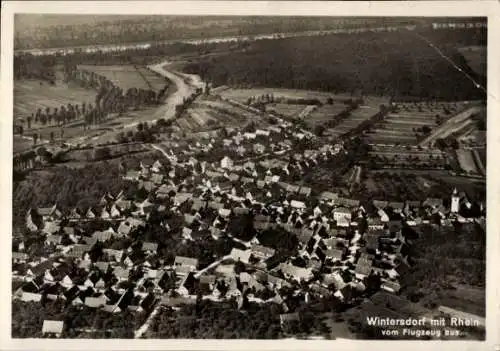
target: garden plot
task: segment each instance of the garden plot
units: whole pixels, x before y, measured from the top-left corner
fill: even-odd
[[[309,113],[304,119],[307,125],[313,128],[318,125],[322,125],[331,121],[337,116],[347,110],[348,106],[341,104],[336,104],[332,105],[325,105],[318,108]]]
[[[305,106],[303,105],[290,104],[278,103],[273,103],[266,106],[267,111],[272,112],[291,118],[297,118],[302,111],[303,111]]]
[[[471,174],[478,173],[478,170],[471,150],[463,149],[458,149],[460,150],[456,150],[457,158],[461,168],[466,172]]]
[[[341,121],[338,125],[333,128],[330,128],[325,131],[326,135],[336,136],[340,136],[349,132],[360,125],[360,124],[369,119],[375,115],[379,112],[378,108],[371,106],[366,105],[362,105],[355,110],[351,111],[349,115]]]

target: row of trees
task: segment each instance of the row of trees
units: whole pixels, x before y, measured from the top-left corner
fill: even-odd
[[[54,84],[55,82],[55,72],[54,68],[56,64],[56,60],[54,56],[49,56],[37,57],[32,55],[26,54],[15,56],[13,61],[14,77],[16,79],[39,79]]]
[[[116,85],[109,79],[101,75],[95,73],[77,69],[76,65],[65,65],[65,81],[72,81],[77,83],[84,88],[91,88],[97,90],[97,94],[95,98],[94,105],[90,105],[84,114],[85,123],[83,128],[88,127],[92,124],[96,124],[100,123],[111,114],[122,114],[130,109],[137,110],[145,106],[159,104],[159,94],[151,89],[146,89],[131,87],[125,93],[122,88]]]
[[[62,60],[52,56],[19,55],[14,58],[14,70],[16,79],[36,79],[47,80],[52,84],[56,83],[55,70],[55,65],[62,62],[65,83],[73,82],[87,89],[93,89],[97,91],[94,103],[84,102],[80,104],[70,103],[55,107],[38,108],[37,111],[26,117],[27,129],[31,129],[33,122],[42,126],[51,125],[61,126],[81,118],[84,120],[84,130],[94,124],[102,123],[110,114],[122,114],[130,109],[136,110],[146,106],[160,104],[169,87],[168,80],[162,90],[156,92],[137,66],[133,66],[148,85],[150,89],[145,89],[133,87],[125,91],[110,80],[103,76],[95,73],[77,69],[77,61],[75,57],[66,57]],[[24,133],[24,126],[14,131],[20,134]]]

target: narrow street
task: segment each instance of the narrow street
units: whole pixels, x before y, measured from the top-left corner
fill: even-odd
[[[150,325],[156,316],[160,311],[162,306],[160,301],[158,301],[154,309],[151,313],[146,321],[140,328],[136,330],[134,334],[134,338],[137,339],[141,338],[144,333],[146,333],[149,328]]]
[[[225,255],[227,256],[224,256],[218,260],[215,261],[206,267],[201,270],[200,270],[194,274],[195,279],[196,278],[198,278],[202,275],[207,271],[217,266],[222,262],[227,259],[231,258],[231,256],[229,255]]]

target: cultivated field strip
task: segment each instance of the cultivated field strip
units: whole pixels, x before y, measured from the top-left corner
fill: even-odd
[[[465,171],[469,173],[478,173],[478,169],[477,169],[475,160],[471,150],[463,149],[458,149],[460,150],[456,150],[458,162],[459,162],[461,168]]]
[[[77,104],[93,102],[95,98],[95,92],[71,85],[59,83],[55,85],[51,85],[37,81],[28,81],[15,81],[14,86],[14,119],[27,117],[36,112],[38,108],[44,109],[48,107],[52,109],[63,105],[72,104]]]

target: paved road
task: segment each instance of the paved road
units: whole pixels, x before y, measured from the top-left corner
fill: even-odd
[[[156,150],[160,152],[168,159],[172,158],[170,157],[172,156],[168,154],[164,149],[159,146],[154,144],[150,144],[151,147]]]
[[[160,301],[158,301],[154,309],[151,313],[146,321],[140,328],[136,330],[134,334],[134,338],[137,339],[141,338],[144,333],[148,330],[150,325],[156,316],[160,311],[162,306]]]
[[[194,93],[198,87],[204,85],[204,84],[198,76],[192,75],[184,75],[165,69],[172,62],[168,61],[164,61],[160,63],[148,66],[149,69],[165,77],[173,83],[176,88],[175,92],[169,95],[166,99],[163,105],[158,107],[152,114],[151,118],[147,120],[142,120],[129,123],[122,126],[116,127],[112,130],[91,138],[90,139],[94,141],[99,140],[109,140],[112,136],[136,127],[139,123],[144,122],[153,123],[161,118],[168,120],[175,117],[175,109],[177,105],[182,103],[183,101]]]
[[[202,275],[207,271],[219,265],[223,261],[228,259],[231,258],[231,255],[227,255],[213,262],[209,265],[201,270],[200,270],[194,274],[195,279],[196,278],[198,278]]]
[[[481,107],[474,106],[467,109],[459,113],[445,122],[439,127],[436,129],[426,138],[419,144],[422,146],[429,145],[433,145],[436,140],[440,138],[444,138],[456,131],[460,130],[472,115],[481,111]]]
[[[169,65],[170,61],[165,61],[158,64],[148,66],[148,68],[166,78],[176,85],[177,90],[167,98],[164,105],[155,113],[155,117],[159,118],[163,118],[167,120],[173,118],[175,115],[175,106],[182,103],[185,97],[187,98],[196,91],[196,88],[203,85],[199,77],[190,75],[185,75],[166,70],[165,67]]]

